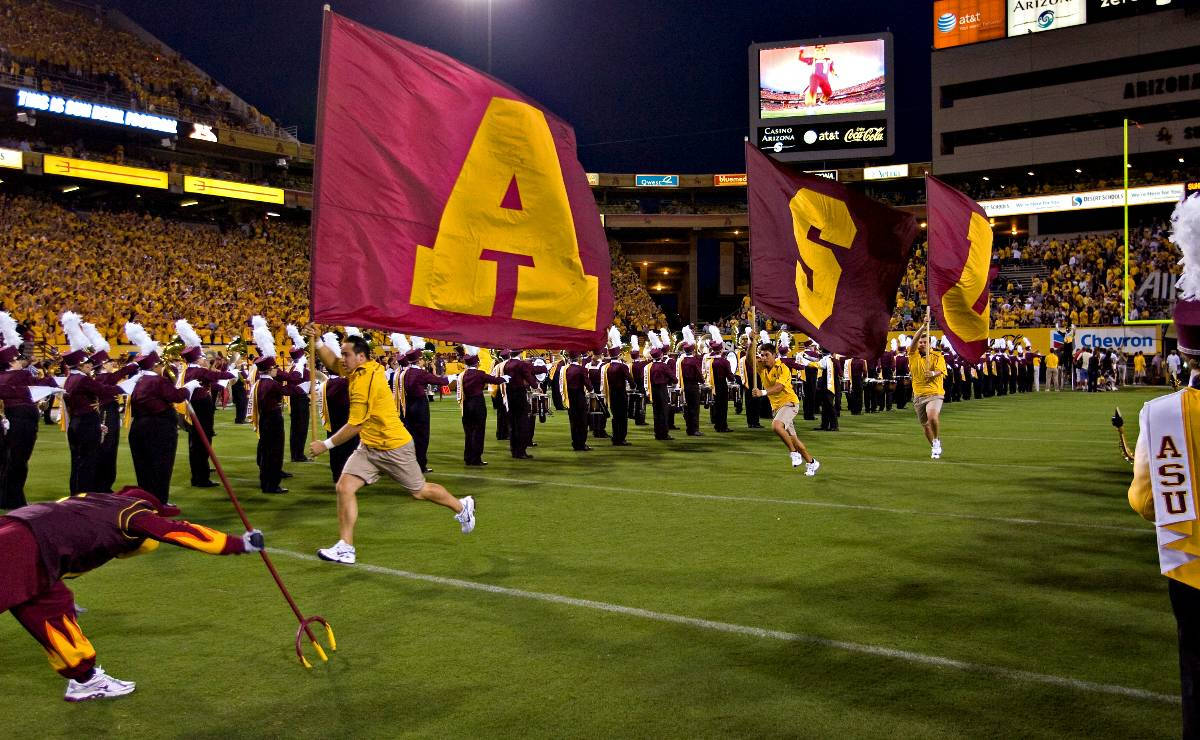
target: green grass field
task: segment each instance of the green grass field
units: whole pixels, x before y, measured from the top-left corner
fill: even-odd
[[[1153,532],[1125,503],[1131,467],[1120,459],[1108,417],[1119,402],[1134,442],[1139,405],[1160,391],[1110,394],[1045,393],[948,405],[944,417],[945,458],[932,462],[911,410],[842,419],[842,433],[822,434],[797,426],[824,466],[815,480],[793,470],[775,437],[732,417],[737,433],[657,443],[646,427],[631,430],[632,448],[570,452],[564,413],[538,426],[534,461],[512,461],[489,432],[489,469],[464,468],[458,410],[451,399],[434,404],[431,478],[478,500],[478,528],[464,538],[447,510],[411,500],[393,484],[372,486],[362,494],[356,568],[318,562],[311,553],[337,539],[331,481],[326,463],[292,465],[289,496],[258,494],[253,431],[220,412],[216,445],[254,524],[264,530],[283,576],[306,612],[324,614],[336,628],[340,651],[310,672],[297,664],[291,645],[296,625],[257,557],[217,558],[166,546],[149,556],[113,562],[70,583],[87,612],[79,621],[113,676],[139,682],[136,694],[114,701],[69,706],[39,647],[10,617],[1,618],[0,737],[707,737],[1177,737],[1178,681],[1174,624],[1156,557]],[[180,448],[173,497],[190,519],[236,531],[238,520],[219,489],[188,489],[185,440]],[[65,496],[66,443],[56,428],[42,427],[28,493],[33,501]],[[127,447],[122,439],[122,480],[133,481]]]

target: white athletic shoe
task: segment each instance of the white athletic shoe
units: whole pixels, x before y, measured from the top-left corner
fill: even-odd
[[[354,546],[347,544],[340,539],[332,548],[319,549],[317,552],[318,557],[323,560],[343,564],[355,564],[356,560],[356,550]]]
[[[475,527],[475,504],[472,496],[465,496],[460,501],[463,507],[462,511],[454,516],[455,520],[461,524],[461,529],[463,534],[468,534],[472,532]]]
[[[805,473],[806,476],[811,477],[815,476],[821,465],[819,461],[814,458],[811,463],[807,463]]]
[[[941,451],[935,448],[931,452],[931,459],[938,460],[941,456]]]
[[[798,467],[803,464],[803,458],[801,454],[797,452],[790,452],[791,463],[793,468]]]
[[[64,699],[70,702],[79,702],[98,699],[114,698],[132,693],[135,689],[135,683],[118,680],[107,675],[100,666],[95,666],[92,678],[85,682],[79,682],[73,679],[69,680]]]

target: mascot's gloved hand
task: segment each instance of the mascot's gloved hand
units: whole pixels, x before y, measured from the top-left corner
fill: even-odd
[[[262,531],[255,529],[243,534],[241,539],[246,552],[248,553],[261,551],[265,548],[264,541],[264,537]]]

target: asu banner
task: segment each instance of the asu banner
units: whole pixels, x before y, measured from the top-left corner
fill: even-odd
[[[928,299],[933,314],[957,353],[975,364],[986,350],[990,327],[989,308],[990,299],[988,285],[997,272],[991,265],[993,232],[989,220],[981,206],[965,195],[930,175],[927,180],[928,237],[927,281]]]
[[[441,54],[363,26],[327,11],[323,35],[314,196],[311,292],[314,321],[372,327],[485,346],[591,349],[601,346],[613,315],[608,246],[586,175],[576,158],[574,130],[534,102],[490,77]]]
[[[881,204],[826,178],[786,170],[748,143],[746,147],[753,302],[768,315],[815,339],[821,346],[836,353],[874,360],[883,349],[900,282],[907,266],[918,229],[914,216]]]

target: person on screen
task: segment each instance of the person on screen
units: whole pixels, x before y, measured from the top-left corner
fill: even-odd
[[[825,103],[833,95],[829,79],[830,75],[837,76],[833,59],[829,56],[825,45],[818,45],[813,48],[813,56],[806,56],[804,46],[799,51],[798,58],[801,63],[811,65],[812,71],[806,94],[806,105],[812,106],[818,102]],[[819,101],[817,97],[818,90],[821,94]]]

